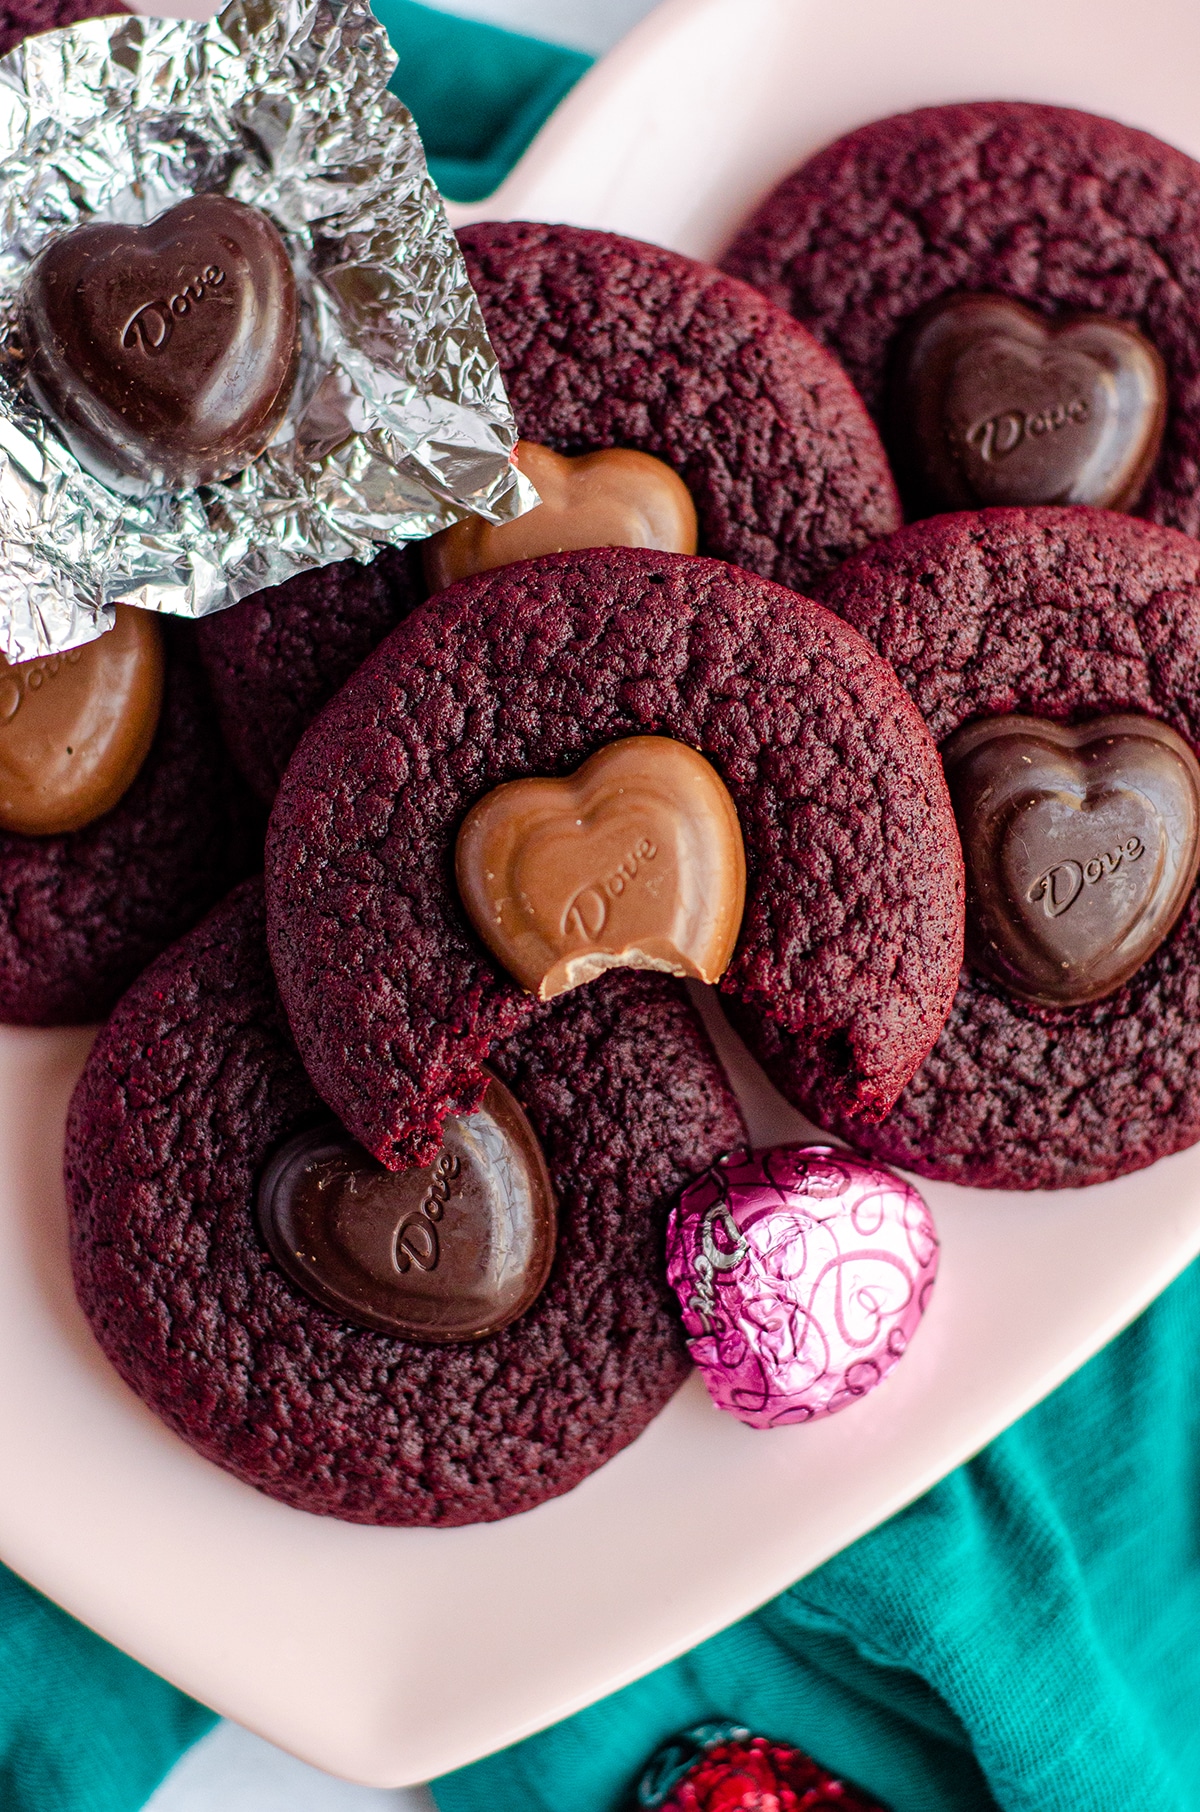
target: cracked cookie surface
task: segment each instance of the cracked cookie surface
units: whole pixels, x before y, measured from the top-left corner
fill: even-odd
[[[491,1056],[492,1067],[523,1104],[543,1145],[559,1205],[559,1245],[548,1283],[530,1311],[500,1333],[472,1344],[431,1346],[356,1329],[311,1301],[270,1259],[254,1224],[253,1195],[264,1160],[299,1129],[327,1117],[290,1040],[265,951],[261,887],[248,882],[141,977],[100,1035],[71,1103],[66,1162],[76,1292],[103,1349],[126,1381],[185,1441],[241,1479],[298,1508],[364,1523],[448,1525],[503,1518],[569,1489],[631,1441],[671,1397],[690,1369],[677,1303],[665,1279],[665,1216],[684,1182],[745,1137],[740,1112],[682,986],[664,976],[614,972],[589,989],[537,1009]]]
[[[85,1023],[103,1017],[140,970],[190,926],[260,860],[261,818],[222,744],[208,691],[192,643],[192,626],[165,622],[166,662],[163,703],[156,737],[139,772],[118,804],[90,825],[70,833],[35,837],[0,831],[0,1021],[25,1024]]]
[[[790,591],[718,561],[639,550],[609,549],[544,557],[460,582],[419,608],[380,647],[310,729],[289,766],[268,828],[268,922],[273,962],[300,1051],[319,1091],[365,1146],[390,1167],[428,1160],[445,1113],[478,1101],[488,1051],[519,1028],[534,1002],[495,962],[471,929],[453,883],[454,842],[466,810],[496,785],[528,775],[562,776],[617,738],[659,732],[700,750],[728,786],[740,819],[749,877],[740,937],[723,985],[754,1024],[771,1019],[787,1028],[825,1091],[857,1112],[884,1113],[930,1047],[952,998],[962,952],[962,858],[941,765],[919,715],[887,665],[839,618]]]
[[[699,514],[700,550],[800,589],[901,519],[893,481],[874,426],[844,372],[812,336],[753,290],[679,254],[603,232],[522,223],[490,223],[464,228],[459,236],[522,437],[573,455],[619,445],[660,457],[686,481]],[[366,570],[347,562],[259,594],[201,624],[201,642],[234,754],[262,797],[271,799],[299,734],[368,653],[425,592],[415,565],[391,553]]]
[[[950,293],[974,291],[1009,297],[1053,320],[1074,313],[1106,314],[1132,324],[1159,350],[1168,371],[1169,409],[1162,451],[1137,509],[1139,516],[1200,534],[1200,320],[1193,301],[1200,282],[1200,164],[1145,132],[1072,109],[1028,103],[981,102],[924,109],[867,125],[830,145],[779,184],[735,240],[721,263],[806,324],[841,360],[878,420],[882,417],[888,360],[900,329],[919,309]]]
[[[700,551],[802,591],[864,544],[898,525],[898,505],[890,470],[870,417],[842,368],[808,332],[746,285],[680,254],[620,236],[572,227],[516,222],[468,226],[458,235],[522,435],[568,455],[618,445],[660,457],[684,479],[697,509]]]
[[[1200,747],[1200,544],[1174,531],[1093,509],[1045,509],[972,512],[914,524],[856,558],[827,582],[822,595],[893,664],[940,744],[966,721],[1020,712],[1072,723],[1131,710],[1170,724],[1194,749]],[[810,1109],[864,1150],[925,1175],[984,1187],[1047,1188],[1084,1185],[1133,1171],[1200,1139],[1200,894],[1195,890],[1173,932],[1124,986],[1103,1000],[1073,1008],[1038,1008],[966,967],[950,1015],[931,1053],[886,1119],[874,1126],[846,1117],[820,1088],[809,1094]],[[785,1082],[789,1054],[778,1039],[763,1060]]]

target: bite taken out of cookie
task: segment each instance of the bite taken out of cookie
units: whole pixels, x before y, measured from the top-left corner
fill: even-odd
[[[538,1003],[622,963],[713,981],[751,1018],[782,1027],[804,1053],[804,1077],[848,1112],[883,1115],[931,1046],[954,994],[962,948],[962,857],[941,766],[919,714],[889,667],[838,617],[791,591],[714,559],[611,548],[543,557],[458,583],[415,610],[362,667],[307,733],[288,768],[269,826],[266,880],[271,955],[298,1047],[317,1088],[364,1146],[389,1167],[426,1161],[445,1114],[479,1099],[489,1050],[519,1028]]]

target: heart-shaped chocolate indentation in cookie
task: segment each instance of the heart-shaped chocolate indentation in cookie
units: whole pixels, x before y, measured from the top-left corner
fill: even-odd
[[[81,462],[112,488],[140,495],[155,489],[184,489],[230,476],[246,467],[267,445],[287,410],[299,356],[296,282],[282,238],[261,211],[212,193],[179,204],[142,228],[100,222],[77,228],[51,244],[32,265],[22,288],[19,315],[29,388],[39,405],[56,421]]]
[[[456,862],[459,890],[475,928],[510,974],[545,1001],[617,966],[654,969],[715,983],[730,962],[741,922],[745,892],[745,855],[736,810],[724,784],[708,762],[688,746],[663,737],[637,736],[607,746],[566,779],[535,778],[508,782],[474,805],[459,833]]]
[[[903,336],[896,353],[889,399],[890,437],[902,480],[922,508],[962,509],[996,505],[1085,504],[1124,510],[1134,506],[1157,457],[1166,414],[1166,374],[1159,352],[1129,324],[1101,316],[1076,316],[1053,325],[1008,299],[982,295],[948,296],[921,314]]]
[[[321,1305],[359,1326],[433,1344],[476,1340],[498,1331],[529,1309],[545,1285],[555,1250],[556,1212],[550,1180],[538,1141],[520,1105],[508,1089],[492,1077],[477,1111],[444,1122],[442,1148],[431,1166],[399,1172],[386,1171],[335,1122],[300,1133],[277,1152],[265,1168],[258,1192],[258,1217],[268,1248],[287,1275]]]
[[[1200,868],[1200,765],[1186,743],[1166,725],[1134,714],[1120,714],[1072,727],[1024,716],[985,718],[954,734],[942,754],[964,848],[968,887],[967,954],[973,965],[1023,997],[1044,1005],[1073,1006],[1101,998],[1123,985],[1162,943],[1180,915]]]
[[[626,546],[695,554],[698,535],[696,510],[685,484],[671,468],[653,456],[630,449],[610,449],[568,458],[536,443],[520,441],[514,459],[542,498],[539,506],[513,521],[493,525],[474,515],[431,538],[423,549],[425,576],[431,591],[437,591],[460,579],[524,559],[557,552],[607,546]]]
[[[82,647],[10,665],[0,657],[0,828],[26,835],[61,834],[79,829],[111,810],[133,782],[153,742],[161,705],[164,664],[161,629],[156,616],[130,606],[116,605],[114,628]]]

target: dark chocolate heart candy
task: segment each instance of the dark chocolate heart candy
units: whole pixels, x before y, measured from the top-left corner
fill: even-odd
[[[272,222],[258,210],[214,193],[181,203],[142,228],[98,222],[73,230],[46,248],[30,268],[21,292],[19,319],[30,391],[59,426],[81,463],[112,488],[140,495],[155,489],[184,489],[233,475],[262,453],[286,413],[299,358],[296,280],[283,242]]]
[[[1159,352],[1129,324],[1099,316],[1076,316],[1054,326],[1012,301],[983,294],[946,297],[918,316],[897,346],[889,395],[889,433],[901,480],[921,507],[957,509],[997,505],[1086,504],[1123,510],[1134,506],[1158,455],[1166,413],[1166,374]]]
[[[1020,715],[983,719],[954,734],[942,754],[964,849],[968,885],[967,960],[1018,995],[1043,1005],[1074,1006],[1101,998],[1122,986],[1160,945],[1179,917],[1200,867],[1200,765],[1186,743],[1167,725],[1133,714],[1120,714],[1072,727]]]
[[[555,1249],[556,1211],[550,1181],[537,1138],[513,1095],[493,1077],[476,1112],[444,1121],[442,1149],[431,1166],[391,1173],[371,1157],[334,1121],[302,1133],[283,1146],[265,1167],[258,1194],[258,1218],[267,1245],[285,1273],[322,1306],[359,1326],[429,1343],[465,1342],[493,1334],[530,1308],[546,1282]]]

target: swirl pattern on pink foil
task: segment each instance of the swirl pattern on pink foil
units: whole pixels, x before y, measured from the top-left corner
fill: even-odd
[[[686,1190],[668,1220],[667,1275],[680,1300],[691,1353],[717,1406],[755,1427],[770,1428],[834,1413],[872,1390],[902,1357],[929,1301],[937,1271],[939,1246],[930,1211],[918,1192],[897,1175],[845,1151],[825,1145],[785,1145],[754,1156],[744,1149],[730,1153]]]

